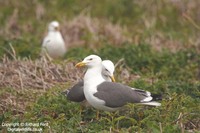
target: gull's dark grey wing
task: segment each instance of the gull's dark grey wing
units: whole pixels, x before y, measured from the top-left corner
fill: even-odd
[[[105,104],[106,106],[114,108],[121,107],[128,103],[138,103],[151,101],[152,99],[150,92],[138,89],[135,89],[125,85],[118,83],[108,82],[104,82],[97,86],[97,91],[99,91],[95,93],[94,96],[100,99],[105,101]]]
[[[75,102],[81,102],[85,100],[85,96],[83,90],[83,85],[84,85],[83,81],[81,81],[76,84],[70,89],[66,91],[67,94],[66,95],[68,100]]]

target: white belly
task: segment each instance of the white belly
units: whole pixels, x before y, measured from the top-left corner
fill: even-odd
[[[84,77],[84,94],[86,99],[90,105],[97,109],[108,111],[112,111],[117,110],[109,107],[107,107],[105,105],[105,101],[98,98],[93,95],[96,93],[97,93],[97,86],[106,80],[102,77],[101,72],[102,68],[101,67],[99,68],[95,68],[91,69],[93,68],[88,69]]]
[[[94,96],[94,95],[97,91],[97,89],[95,85],[90,85],[86,83],[84,83],[84,92],[86,99],[88,102],[90,104],[94,107],[96,108],[97,107],[100,105],[104,105],[106,103],[102,100],[101,100]]]
[[[95,108],[100,110],[109,111],[114,111],[118,109],[119,108],[112,108],[105,106],[105,101],[98,98],[93,95],[97,92],[97,88],[95,86],[91,86],[84,89],[84,91],[85,97],[89,104],[93,106]],[[84,86],[87,85],[85,86],[89,86],[86,84],[88,83],[84,84]]]

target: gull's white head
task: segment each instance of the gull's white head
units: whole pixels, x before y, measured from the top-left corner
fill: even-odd
[[[89,68],[98,67],[102,67],[101,72],[103,77],[108,81],[113,80],[111,81],[115,82],[114,75],[113,77],[114,69],[115,69],[114,66],[113,62],[109,60],[106,60],[102,61],[102,60],[99,56],[95,55],[90,55],[86,57],[86,59],[85,57],[83,61],[76,64],[76,67],[80,67],[87,66]]]
[[[115,68],[113,62],[109,60],[103,60],[102,63],[103,66],[102,71],[102,75],[106,77],[106,79],[110,79],[114,82],[115,82],[114,75],[113,75]]]
[[[49,24],[48,29],[50,31],[59,31],[59,23],[57,21],[53,21]]]
[[[76,67],[78,67],[87,66],[88,68],[96,66],[102,66],[100,65],[102,61],[102,60],[99,56],[95,55],[90,55],[86,57],[86,59],[85,57],[83,61],[78,63],[77,65],[76,63]]]

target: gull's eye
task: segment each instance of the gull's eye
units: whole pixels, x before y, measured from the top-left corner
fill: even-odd
[[[109,70],[105,68],[106,72],[107,71]]]
[[[94,59],[92,58],[89,59],[90,61]]]

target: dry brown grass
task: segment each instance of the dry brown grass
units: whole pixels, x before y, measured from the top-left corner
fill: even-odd
[[[73,20],[66,21],[65,19],[62,23],[61,21],[62,29],[62,33],[68,46],[68,47],[81,46],[79,45],[86,46],[87,46],[91,48],[95,48],[101,45],[102,41],[107,42],[114,45],[119,45],[125,42],[130,42],[132,41],[131,38],[125,35],[128,32],[126,28],[122,28],[120,25],[111,23],[109,21],[96,18],[91,18],[90,15],[87,15],[81,14],[71,19]]]
[[[80,77],[80,71],[76,69],[74,69],[74,62],[63,62],[60,64],[56,64],[47,59],[47,58],[43,57],[34,61],[26,58],[27,59],[19,59],[11,60],[8,58],[4,56],[4,57],[1,64],[0,65],[0,76],[1,78],[0,83],[0,87],[8,87],[22,89],[27,88],[44,89],[50,88],[56,85],[56,83],[71,82],[78,80],[79,76]]]
[[[41,57],[40,59],[33,60],[25,58],[26,59],[20,59],[15,57],[14,59],[10,59],[4,55],[0,64],[0,87],[1,91],[0,96],[0,113],[5,111],[12,110],[13,114],[23,113],[26,107],[29,103],[34,101],[37,97],[41,95],[49,89],[55,86],[59,86],[65,88],[69,87],[66,83],[71,83],[73,84],[78,81],[82,77],[83,73],[80,69],[74,69],[74,63],[76,62],[70,61],[71,62],[65,61],[61,62],[60,64],[56,64],[51,61],[45,57]]]

